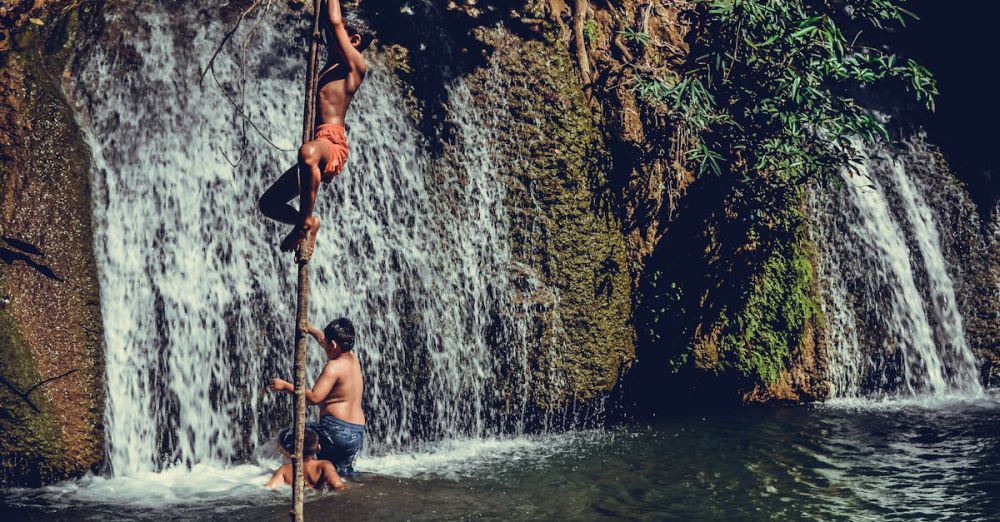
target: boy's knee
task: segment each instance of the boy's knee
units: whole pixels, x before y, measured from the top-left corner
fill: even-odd
[[[322,156],[322,154],[318,145],[312,142],[301,145],[299,149],[299,161],[304,164],[311,166],[318,165]]]
[[[261,195],[257,202],[258,210],[262,213],[266,213],[267,209],[269,208],[269,204],[266,192],[265,194]]]

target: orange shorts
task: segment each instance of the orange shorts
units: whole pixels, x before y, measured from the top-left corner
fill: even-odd
[[[341,172],[348,158],[348,145],[346,137],[346,130],[343,124],[321,124],[316,128],[315,139],[326,143],[330,152],[330,157],[323,169],[322,176],[322,182],[329,182],[337,175]]]

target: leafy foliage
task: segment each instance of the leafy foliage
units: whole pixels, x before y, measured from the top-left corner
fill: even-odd
[[[850,92],[887,79],[904,80],[917,99],[933,111],[937,85],[928,70],[917,63],[880,50],[858,45],[856,35],[849,40],[840,27],[848,23],[860,30],[902,25],[911,14],[899,5],[903,0],[852,0],[842,11],[823,0],[701,0],[698,5],[702,25],[689,67],[678,80],[671,78],[637,77],[634,88],[644,100],[665,108],[694,143],[685,156],[701,172],[759,172],[769,177],[769,183],[796,184],[808,178],[830,176],[859,158],[849,139],[854,135],[871,144],[890,140],[884,123],[857,103]]]
[[[583,29],[583,33],[585,38],[588,45],[594,45],[598,38],[598,30],[596,22],[592,19],[589,19],[584,22]]]
[[[647,46],[650,40],[650,36],[644,32],[629,28],[619,32],[620,35],[627,41],[631,41],[637,43],[642,46]]]

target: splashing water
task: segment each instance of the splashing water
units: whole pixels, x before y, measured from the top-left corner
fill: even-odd
[[[817,226],[813,231],[819,247],[819,269],[823,287],[823,303],[830,339],[830,374],[835,397],[943,395],[981,395],[983,391],[978,379],[975,358],[967,342],[954,286],[946,265],[937,224],[917,185],[909,177],[905,162],[885,150],[872,153],[855,174],[845,173],[843,185],[820,191],[812,200]]]
[[[295,290],[292,259],[275,248],[285,230],[257,215],[256,198],[294,160],[301,99],[302,56],[283,54],[294,22],[273,14],[259,27],[247,50],[246,113],[282,152],[247,127],[223,98],[222,88],[239,100],[240,57],[221,54],[214,68],[222,87],[213,86],[211,73],[199,89],[199,71],[216,46],[221,27],[188,20],[197,13],[167,12],[162,6],[143,4],[133,12],[109,12],[109,26],[136,24],[143,36],[130,44],[103,39],[84,57],[74,93],[94,162],[95,251],[99,265],[107,352],[106,433],[110,468],[115,476],[144,474],[171,465],[227,464],[246,460],[268,435],[289,420],[290,399],[265,393],[268,377],[290,377]],[[323,222],[312,264],[310,319],[318,325],[341,315],[352,319],[357,329],[357,351],[366,375],[367,451],[376,454],[446,437],[483,437],[525,429],[529,345],[525,315],[517,312],[508,270],[511,264],[504,187],[495,174],[489,127],[464,83],[449,86],[448,114],[456,137],[442,146],[448,162],[431,158],[410,119],[398,84],[376,55],[347,120],[351,154],[345,173],[321,190],[315,211]],[[321,353],[311,351],[310,374],[322,365]]]

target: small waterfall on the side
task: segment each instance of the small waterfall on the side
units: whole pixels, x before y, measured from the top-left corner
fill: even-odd
[[[165,5],[141,3],[133,11],[108,12],[107,31],[84,58],[74,89],[94,160],[95,248],[100,272],[107,352],[106,426],[110,465],[115,476],[153,470],[169,464],[226,463],[242,460],[290,417],[290,398],[270,395],[265,388],[270,376],[291,377],[294,292],[293,258],[276,250],[285,230],[257,215],[256,197],[294,161],[301,112],[303,59],[287,42],[299,21],[270,13],[261,25],[248,21],[233,42],[255,30],[246,53],[247,76],[242,76],[239,53],[222,52],[215,65],[216,76],[233,99],[246,99],[246,113],[279,150],[237,117],[210,74],[201,89],[198,75],[224,33],[221,21],[205,25],[198,9],[168,12]],[[495,174],[489,126],[483,126],[469,90],[460,82],[450,86],[448,113],[457,137],[442,146],[448,162],[428,157],[422,137],[413,126],[394,76],[375,58],[347,119],[351,154],[345,173],[321,191],[316,209],[323,222],[312,267],[310,319],[320,326],[341,315],[353,320],[358,332],[358,350],[366,375],[366,406],[370,431],[365,451],[379,453],[447,437],[477,437],[523,429],[528,392],[528,320],[518,308],[508,273],[511,264],[504,187]],[[115,35],[119,26],[133,26],[141,37],[123,42]],[[323,360],[317,349],[311,348],[310,382]]]
[[[941,233],[918,183],[908,171],[905,155],[913,153],[914,144],[908,143],[900,155],[885,151],[875,151],[853,172],[844,172],[842,182],[815,192],[811,204],[814,220],[813,232],[819,249],[819,266],[830,351],[829,377],[836,397],[982,394],[974,355],[967,341],[955,289],[943,252]]]

